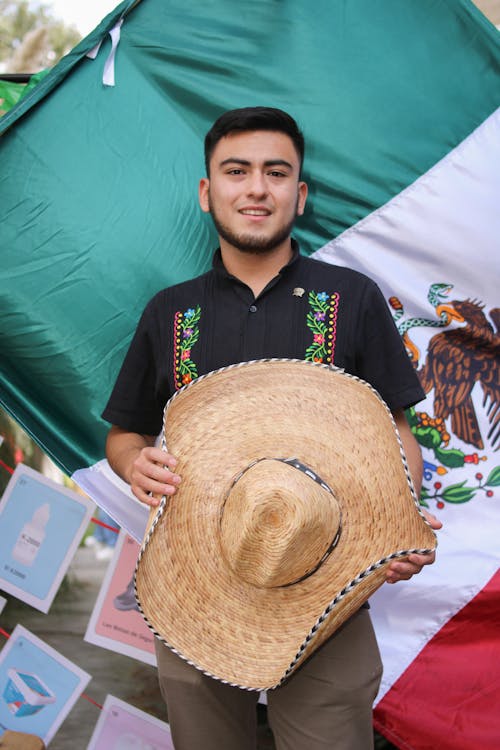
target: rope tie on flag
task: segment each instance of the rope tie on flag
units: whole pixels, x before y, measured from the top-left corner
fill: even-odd
[[[103,85],[112,87],[115,86],[115,61],[116,51],[120,40],[121,28],[124,19],[122,17],[115,26],[108,32],[111,38],[112,46],[104,65],[102,81]],[[93,60],[97,57],[103,40],[101,40],[98,44],[87,53],[86,57]]]

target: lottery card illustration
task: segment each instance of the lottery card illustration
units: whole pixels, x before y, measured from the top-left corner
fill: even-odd
[[[168,724],[108,694],[88,747],[87,750],[174,750],[170,732]]]
[[[130,536],[122,531],[119,536],[114,555],[109,565],[90,619],[85,636],[86,641],[132,657],[148,664],[156,665],[153,634],[146,624],[137,607],[134,592],[133,578],[140,545]]]
[[[5,491],[0,504],[0,588],[41,611],[47,613],[92,515],[94,504],[89,499],[55,483],[29,467],[18,465]]]
[[[13,632],[0,653],[0,729],[39,735],[47,745],[90,680],[90,675],[49,646],[19,624]]]

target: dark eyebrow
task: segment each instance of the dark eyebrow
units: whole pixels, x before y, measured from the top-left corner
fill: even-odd
[[[230,157],[220,162],[219,166],[224,166],[231,163],[239,164],[245,166],[249,166],[250,162],[246,160]]]
[[[264,162],[264,167],[280,166],[284,166],[293,171],[293,165],[285,160],[281,159],[271,159]],[[230,157],[222,161],[219,166],[224,166],[228,164],[238,164],[244,166],[250,166],[251,163],[247,160],[242,159],[234,157]]]
[[[273,160],[268,160],[264,162],[264,166],[268,167],[275,166],[284,166],[290,169],[291,170],[293,170],[293,165],[285,160],[281,159],[275,159]]]

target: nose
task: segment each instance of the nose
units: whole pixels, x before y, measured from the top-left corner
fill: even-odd
[[[267,186],[265,176],[261,171],[257,170],[250,173],[249,180],[247,189],[249,196],[257,197],[261,198],[267,194]]]

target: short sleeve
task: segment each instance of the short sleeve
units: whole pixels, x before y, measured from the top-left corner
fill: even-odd
[[[374,282],[369,281],[361,306],[357,329],[357,374],[373,386],[379,393],[392,411],[401,408],[408,408],[425,398],[418,376],[407,354],[401,337],[397,329],[381,291]]]
[[[161,431],[163,409],[169,394],[160,394],[158,388],[158,363],[159,335],[158,316],[156,312],[157,301],[154,297],[145,308],[131,342],[108,402],[102,414],[103,418],[112,424],[127,430],[141,434],[156,435]]]

